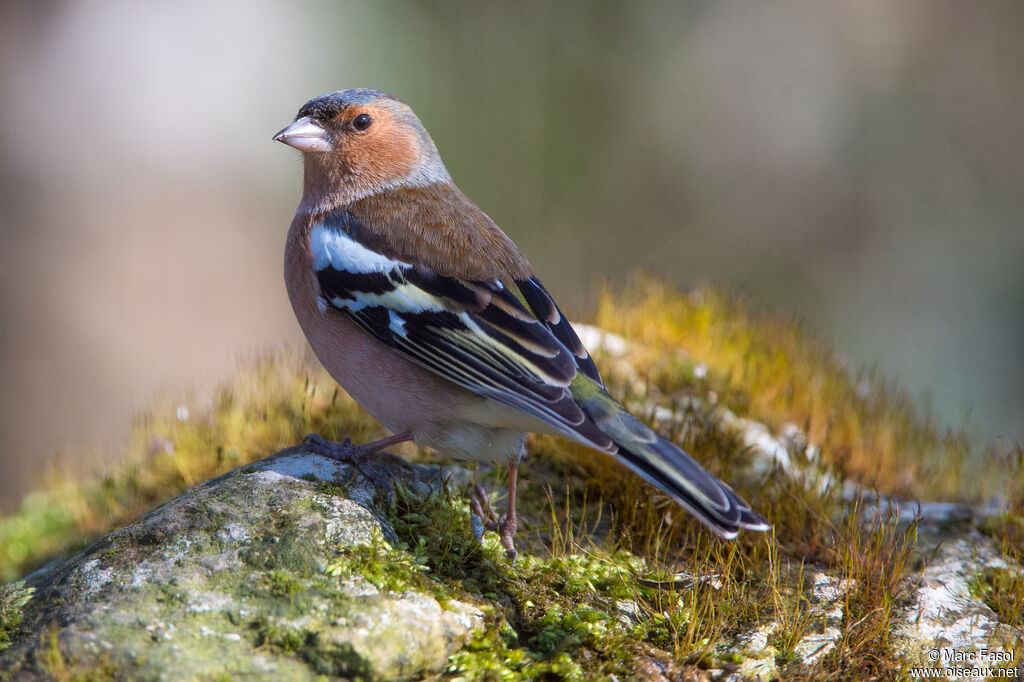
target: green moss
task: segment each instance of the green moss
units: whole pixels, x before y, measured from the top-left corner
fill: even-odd
[[[591,679],[597,676],[627,673],[636,636],[620,618],[617,602],[638,599],[641,591],[634,575],[645,567],[642,559],[623,551],[610,555],[595,547],[591,553],[576,552],[556,557],[541,558],[525,553],[511,566],[494,538],[489,536],[482,545],[471,536],[467,504],[444,487],[422,498],[398,488],[391,521],[405,549],[387,551],[391,561],[398,550],[424,571],[417,577],[430,579],[445,589],[443,593],[466,600],[468,593],[488,603],[488,627],[449,660],[448,674],[465,679]]]
[[[465,499],[455,494],[444,482],[440,488],[432,490],[425,497],[418,496],[404,485],[397,485],[390,513],[390,521],[403,548],[410,553],[414,564],[424,568],[435,579],[476,595],[495,594],[500,590],[498,565],[505,560],[486,550],[472,535],[469,510]]]
[[[357,679],[370,679],[372,670],[368,662],[353,649],[351,645],[334,643],[321,636],[318,631],[302,627],[296,628],[285,626],[266,618],[261,618],[252,622],[250,626],[257,647],[264,647],[283,653],[296,655],[308,664],[312,670],[320,674]]]
[[[303,583],[292,574],[286,571],[280,570],[274,570],[267,575],[267,579],[270,585],[270,590],[271,594],[277,597],[281,597],[292,598],[304,588]]]
[[[316,484],[318,492],[329,497],[347,497],[348,486],[342,482],[331,480],[318,480]]]
[[[315,538],[298,526],[296,519],[289,515],[283,514],[275,517],[254,541],[249,544],[240,554],[241,560],[251,567],[266,572],[270,575],[286,575],[301,578],[308,578],[319,573],[322,567],[317,558],[319,553]]]
[[[437,591],[435,585],[428,583],[422,576],[426,568],[415,562],[414,558],[407,553],[400,550],[393,550],[382,541],[378,544],[348,547],[341,551],[338,557],[331,561],[325,570],[328,575],[343,578],[357,576],[363,578],[384,592],[400,593],[413,589],[430,594]]]
[[[592,532],[611,516],[613,522],[634,506],[617,496],[630,485],[606,486],[606,499],[587,502],[587,482],[568,485],[564,507],[547,494],[549,519],[542,529],[555,556],[522,555],[513,569],[497,559],[490,565],[491,603],[500,604],[507,620],[499,622],[483,644],[466,649],[452,659],[452,671],[469,677],[483,672],[496,677],[542,677],[566,659],[575,666],[562,672],[567,676],[631,675],[637,655],[699,667],[736,663],[736,654],[722,656],[734,633],[772,622],[780,623],[772,642],[778,650],[777,665],[793,674],[806,674],[795,648],[817,625],[810,613],[803,558],[812,547],[824,570],[856,586],[846,595],[839,647],[815,669],[821,676],[837,675],[870,656],[872,669],[883,671],[899,659],[889,640],[892,614],[906,596],[915,528],[888,523],[864,528],[855,509],[835,523],[821,510],[837,510],[836,505],[807,504],[818,495],[793,485],[791,479],[772,477],[767,481],[767,494],[778,495],[800,511],[780,516],[781,530],[792,537],[782,546],[771,536],[742,536],[738,542],[723,543],[708,536],[690,520],[668,522],[662,515],[646,540],[638,541],[650,526],[646,516],[631,515],[633,538]],[[544,461],[555,454],[543,448],[530,465],[549,472],[560,464]],[[428,527],[433,515],[424,512],[423,517],[411,516],[419,527]],[[636,547],[658,550],[645,558],[625,548]],[[603,537],[602,546],[593,545],[594,537]]]
[[[517,636],[502,620],[503,629],[493,623],[486,629],[476,634],[462,649],[451,656],[445,672],[456,680],[512,680],[525,678],[525,667],[532,662],[524,649],[513,646]]]
[[[32,598],[35,589],[31,587],[26,587],[23,582],[0,586],[0,652],[9,647],[13,636],[17,633],[23,618],[23,609]]]

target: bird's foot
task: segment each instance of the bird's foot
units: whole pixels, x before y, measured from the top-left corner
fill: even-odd
[[[383,490],[389,495],[391,491],[390,477],[381,475],[368,461],[368,456],[379,449],[376,443],[364,445],[354,445],[346,435],[344,441],[336,442],[325,439],[314,433],[309,433],[304,440],[316,454],[336,460],[353,466],[377,488]]]
[[[481,530],[477,537],[477,541],[481,540],[483,531],[497,531],[499,528],[499,521],[490,504],[483,486],[478,483],[474,487],[470,499],[470,504],[472,512],[481,521]]]
[[[518,556],[518,553],[514,545],[514,537],[517,530],[517,519],[514,513],[510,513],[503,516],[499,524],[498,534],[504,548],[507,557],[513,564]]]
[[[499,518],[493,510],[482,485],[476,484],[470,497],[470,506],[473,513],[473,531],[478,542],[482,540],[483,532],[488,531],[497,532],[504,548],[508,558],[514,562],[518,553],[514,546],[514,536],[517,529],[517,519],[514,513],[506,514]]]

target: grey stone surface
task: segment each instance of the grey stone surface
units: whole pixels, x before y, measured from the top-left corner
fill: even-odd
[[[37,591],[25,611],[24,634],[0,658],[0,668],[19,678],[52,673],[56,664],[136,680],[246,679],[279,680],[317,679],[321,674],[382,678],[401,678],[442,671],[447,659],[483,622],[477,606],[416,591],[395,592],[381,589],[361,575],[328,570],[337,557],[361,548],[364,553],[384,548],[394,533],[375,505],[373,487],[349,466],[293,449],[197,487],[67,559],[50,564],[26,579]],[[437,485],[438,469],[414,466],[386,453],[372,462],[414,486]],[[343,492],[324,490],[323,480],[338,481]],[[63,660],[55,664],[53,638]]]

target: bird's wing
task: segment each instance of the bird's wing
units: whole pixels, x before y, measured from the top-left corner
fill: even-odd
[[[515,281],[519,289],[523,300],[538,320],[542,322],[561,343],[572,352],[579,371],[603,386],[603,381],[594,362],[569,322],[564,316],[549,293],[535,276],[528,279]]]
[[[310,230],[310,247],[323,310],[333,308],[393,349],[457,385],[539,417],[565,435],[623,459],[634,471],[661,488],[723,537],[732,538],[741,527],[765,531],[769,526],[748,504],[676,446],[653,432],[631,415],[606,392],[593,365],[576,336],[543,287],[533,278],[508,285],[499,280],[477,281],[442,275],[427,266],[411,264],[372,249],[335,224],[319,223]]]
[[[576,404],[569,387],[580,370],[592,377],[587,368],[593,365],[569,324],[559,315],[557,320],[549,313],[543,321],[522,302],[535,309],[546,299],[554,311],[558,310],[537,281],[522,290],[522,300],[501,281],[473,281],[441,275],[430,268],[391,258],[361,243],[348,232],[332,224],[320,223],[310,229],[310,249],[322,305],[339,311],[383,343],[444,378],[471,391],[537,416],[567,435],[609,452],[615,449],[611,441]]]

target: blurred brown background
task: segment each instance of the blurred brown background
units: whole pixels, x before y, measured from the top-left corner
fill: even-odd
[[[47,460],[73,452],[115,450],[132,416],[162,395],[204,394],[243,358],[266,348],[301,343],[281,282],[281,249],[301,181],[297,153],[269,140],[307,98],[334,89],[365,85],[391,91],[411,103],[432,133],[456,181],[518,241],[568,312],[585,316],[602,277],[615,283],[640,266],[685,286],[704,279],[745,291],[758,306],[803,317],[856,363],[875,366],[930,402],[945,424],[965,424],[985,440],[1024,435],[1024,5],[1016,1],[977,3],[946,1],[771,2],[491,3],[335,2],[5,2],[0,8],[0,377],[0,504],[9,509]]]

